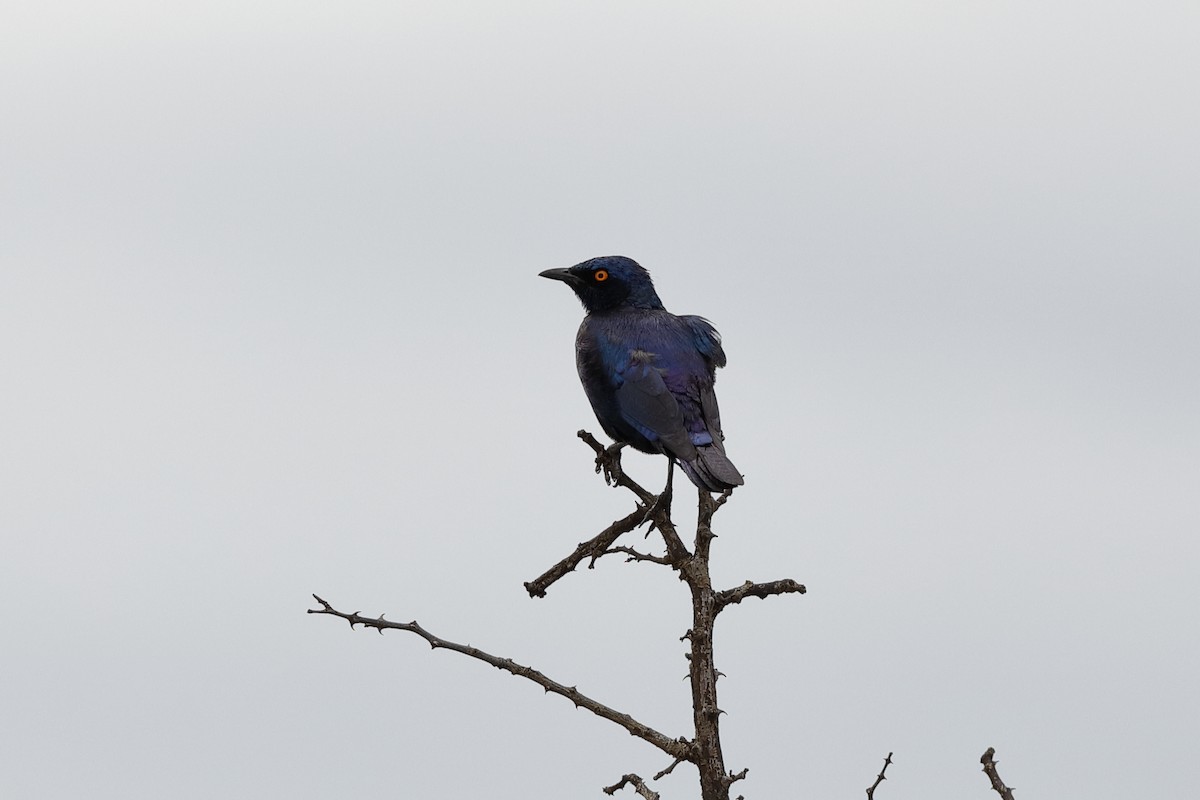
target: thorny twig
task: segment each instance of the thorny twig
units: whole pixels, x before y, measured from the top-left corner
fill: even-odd
[[[672,772],[682,761],[682,759],[676,758],[670,765],[654,775],[652,780],[659,780]]]
[[[772,595],[791,593],[806,594],[806,587],[791,579],[783,579],[766,583],[755,583],[748,581],[733,589],[717,592],[716,597],[719,612],[729,605],[737,604],[747,597],[765,598]]]
[[[577,688],[556,682],[533,668],[519,664],[510,659],[497,657],[472,646],[455,643],[433,635],[415,621],[408,623],[388,621],[382,616],[375,618],[364,617],[357,612],[347,613],[337,610],[316,594],[312,595],[322,607],[318,609],[309,609],[308,613],[333,615],[345,620],[352,626],[361,625],[382,631],[391,629],[407,631],[422,636],[434,649],[445,648],[466,655],[531,681],[543,687],[545,691],[565,697],[576,705],[619,725],[631,734],[657,747],[671,757],[692,760],[692,744],[683,738],[673,739],[636,720],[629,715],[615,710],[580,693]]]
[[[645,561],[663,565],[670,565],[669,557],[643,553],[627,546],[614,546],[605,552],[605,554],[612,554],[623,553],[627,555],[626,562],[636,562]]]
[[[663,537],[667,552],[666,556],[635,559],[656,561],[673,567],[691,555],[680,539],[670,518],[668,509],[657,503],[658,496],[651,493],[631,478],[622,470],[605,467],[606,482],[626,488],[638,498],[640,504],[629,515],[615,522],[595,537],[578,545],[574,551],[535,579],[523,584],[530,597],[544,598],[549,587],[573,570],[586,559],[590,559],[588,566],[592,568],[597,560],[604,555],[622,551],[613,547],[619,537],[636,529],[648,519]],[[597,472],[601,471],[602,462],[618,458],[617,454],[605,447],[589,432],[581,430],[577,435],[597,454]]]
[[[1005,800],[1015,800],[1013,793],[1014,789],[1007,787],[1001,779],[996,768],[997,763],[994,758],[995,752],[994,748],[989,747],[982,756],[980,760],[983,766],[983,770],[988,777],[994,790]]]
[[[589,569],[593,567],[596,560],[607,552],[621,535],[635,530],[644,518],[646,506],[639,505],[632,513],[615,522],[599,534],[586,542],[580,543],[573,552],[537,578],[523,584],[530,597],[545,597],[547,589],[558,580],[574,570],[583,560],[590,557]]]
[[[638,793],[646,800],[659,800],[660,795],[649,788],[641,778],[635,774],[627,774],[622,777],[621,781],[614,785],[603,789],[606,794],[613,795],[627,784],[632,785]]]
[[[670,516],[670,508],[658,502],[660,496],[652,494],[630,478],[623,470],[616,470],[620,474],[612,475],[612,485],[627,488],[636,495],[641,502],[645,504],[651,513],[649,518],[653,527],[658,529],[663,537],[672,564],[690,555],[677,534]],[[616,458],[619,462],[619,454],[611,448],[606,448],[587,430],[579,430],[576,435],[596,453],[598,462]]]
[[[866,792],[868,800],[874,800],[874,790],[886,779],[885,775],[887,768],[892,762],[892,757],[893,753],[889,752],[881,769],[872,785],[866,789]]]

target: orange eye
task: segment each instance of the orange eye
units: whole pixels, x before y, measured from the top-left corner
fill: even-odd
[[[596,271],[593,276],[594,280],[598,282],[602,282],[608,279],[609,275],[606,270],[601,269]]]

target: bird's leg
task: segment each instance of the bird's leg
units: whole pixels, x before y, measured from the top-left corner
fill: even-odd
[[[661,511],[669,520],[673,495],[673,480],[674,458],[668,455],[668,472],[666,485],[663,491],[657,497],[648,509],[643,521],[639,526],[650,520]]]
[[[607,485],[616,485],[623,475],[620,451],[626,444],[622,442],[616,442],[603,450],[595,459],[597,473],[603,473]]]
[[[675,458],[668,456],[668,473],[665,487],[656,504],[661,506],[665,514],[669,517],[673,498],[673,474]]]

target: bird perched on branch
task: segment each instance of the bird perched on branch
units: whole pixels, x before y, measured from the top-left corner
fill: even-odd
[[[715,369],[727,363],[719,334],[707,320],[698,316],[677,316],[665,310],[645,269],[627,256],[597,257],[568,268],[544,270],[539,276],[565,282],[575,292],[587,312],[576,337],[576,358],[579,377],[598,420],[607,435],[615,441],[614,453],[627,444],[645,453],[661,453],[680,466],[699,489],[722,493],[745,481],[726,455],[714,387]],[[669,466],[667,494],[671,490]]]

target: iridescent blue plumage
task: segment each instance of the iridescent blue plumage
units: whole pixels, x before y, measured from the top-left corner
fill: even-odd
[[[693,483],[707,491],[724,491],[744,482],[741,475],[725,455],[714,385],[716,368],[726,364],[719,334],[707,320],[697,316],[676,316],[665,310],[645,269],[627,257],[610,256],[591,259],[567,269],[546,270],[541,276],[566,282],[576,292],[587,312],[576,338],[576,361],[581,382],[601,426],[611,439],[648,453],[662,453],[678,461]]]

